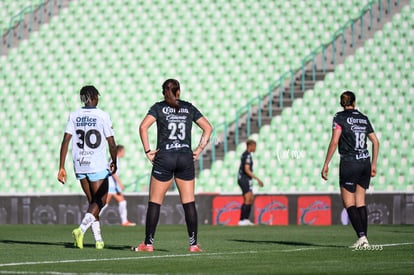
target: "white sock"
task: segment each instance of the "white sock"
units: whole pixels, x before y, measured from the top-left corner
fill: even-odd
[[[101,234],[100,222],[98,221],[94,221],[91,226],[91,229],[93,233],[95,240],[96,241],[101,241],[103,240]]]
[[[119,205],[118,208],[122,223],[124,223],[128,221],[127,218],[127,201],[125,200],[120,202],[119,201]]]
[[[100,210],[99,216],[103,215],[102,214],[108,206],[108,204],[104,204],[106,205]]]
[[[80,225],[80,228],[83,234],[87,231],[87,230],[92,224],[96,219],[95,218],[91,213],[86,213]]]

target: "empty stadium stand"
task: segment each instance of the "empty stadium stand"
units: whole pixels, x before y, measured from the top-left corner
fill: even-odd
[[[254,156],[257,175],[267,183],[263,189],[255,189],[260,192],[324,192],[337,190],[339,157],[336,155],[331,165],[329,181],[325,182],[319,176],[330,138],[332,116],[340,109],[338,97],[341,91],[347,89],[355,91],[357,96],[357,107],[369,116],[381,141],[380,160],[378,164],[378,176],[372,180],[371,191],[413,191],[414,164],[413,159],[414,155],[412,133],[407,131],[410,127],[411,115],[414,93],[414,86],[412,64],[412,52],[414,45],[412,7],[406,6],[400,14],[396,14],[391,22],[386,24],[383,29],[377,32],[374,38],[367,41],[354,55],[347,58],[345,64],[337,66],[334,73],[329,73],[323,82],[318,82],[313,90],[306,91],[303,98],[296,99],[292,107],[285,108],[281,116],[274,118],[269,126],[262,127],[259,134],[254,136],[258,141],[258,148]],[[246,145],[240,144],[235,152],[226,155],[224,161],[214,164],[211,170],[202,172],[199,181],[208,190],[211,185],[218,192],[239,192],[236,177],[240,156]]]
[[[147,175],[151,167],[143,155],[137,131],[138,125],[152,103],[161,99],[160,86],[164,79],[171,77],[178,78],[182,84],[182,97],[198,106],[214,125],[234,120],[238,108],[256,96],[268,93],[269,84],[286,71],[300,68],[301,58],[322,43],[328,43],[337,29],[359,13],[369,1],[263,1],[257,4],[244,1],[161,1],[157,2],[132,0],[122,1],[109,0],[105,1],[74,1],[46,24],[0,58],[0,86],[4,95],[0,102],[0,116],[2,120],[0,135],[6,148],[0,153],[0,161],[5,169],[3,173],[4,184],[0,188],[1,193],[30,193],[81,192],[71,172],[67,185],[61,186],[55,179],[58,163],[58,151],[68,112],[79,107],[78,92],[82,85],[93,84],[102,92],[100,107],[110,113],[116,130],[116,140],[126,146],[126,156],[123,162],[123,181],[130,185],[128,191],[147,191]],[[310,91],[305,92],[303,99],[297,99],[292,107],[284,110],[281,117],[275,117],[270,125],[262,127],[258,136],[259,149],[256,155],[258,172],[268,183],[263,192],[316,191],[335,191],[334,182],[319,182],[319,161],[324,155],[330,120],[335,111],[338,91],[349,81],[363,102],[358,105],[368,114],[378,112],[380,96],[384,90],[400,97],[390,105],[401,111],[399,137],[406,137],[406,114],[400,109],[412,108],[405,98],[412,98],[411,81],[412,42],[411,37],[413,18],[410,12],[413,7],[408,7],[373,39],[366,42],[364,47]],[[228,153],[223,161],[217,161],[199,175],[198,192],[232,192],[237,190],[235,175],[243,145],[239,145],[236,151]],[[402,186],[391,184],[390,174],[381,174],[378,180],[384,184],[378,190],[410,190],[405,178],[411,174],[394,172]],[[374,120],[377,131],[387,138],[389,146],[389,164],[397,161],[397,149],[379,121]],[[402,161],[412,174],[412,152]],[[413,148],[408,136],[402,143],[403,148]],[[306,119],[311,119],[319,128],[311,129]],[[391,71],[383,68],[392,68],[394,80],[385,81]],[[391,53],[392,62],[383,57],[385,53]],[[312,141],[311,148],[303,148],[307,141]],[[69,155],[66,170],[71,171]],[[195,130],[194,137],[196,142],[200,133]],[[324,133],[315,140],[314,133]],[[398,93],[407,87],[406,95]],[[155,146],[155,134],[150,142]],[[374,74],[381,68],[381,75]],[[333,169],[331,179],[336,177]],[[313,106],[323,106],[315,110]]]

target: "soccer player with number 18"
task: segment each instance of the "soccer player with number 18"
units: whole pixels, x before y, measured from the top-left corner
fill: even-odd
[[[339,148],[340,159],[339,176],[341,196],[345,207],[352,225],[357,235],[358,239],[351,248],[367,248],[369,245],[367,237],[367,211],[365,201],[365,195],[366,191],[369,187],[371,177],[375,177],[377,161],[379,149],[379,142],[375,134],[372,126],[367,116],[355,109],[355,96],[353,92],[349,91],[344,91],[340,97],[340,103],[344,110],[336,114],[333,120],[332,137],[328,149],[324,165],[322,169],[321,175],[323,179],[327,180],[328,170],[329,163],[337,147]],[[367,137],[372,143],[372,159],[370,162],[370,155],[367,149]]]

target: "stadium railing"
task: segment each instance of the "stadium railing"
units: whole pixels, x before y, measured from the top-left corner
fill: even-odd
[[[12,47],[14,40],[13,30],[17,27],[17,39],[20,40],[24,37],[22,36],[24,24],[23,25],[25,15],[29,15],[29,22],[27,26],[27,29],[30,33],[33,29],[33,25],[36,11],[38,11],[38,19],[39,24],[43,24],[45,12],[50,16],[52,13],[54,4],[56,1],[58,8],[62,7],[62,0],[39,0],[37,1],[32,1],[32,4],[28,5],[22,9],[16,14],[10,18],[9,25],[6,31],[6,44],[8,48]]]
[[[252,99],[245,105],[236,110],[235,120],[227,121],[215,127],[212,136],[214,138],[223,135],[225,144],[223,153],[227,153],[227,135],[230,125],[235,124],[235,131],[234,142],[237,146],[239,142],[239,124],[242,117],[246,115],[246,133],[248,137],[251,132],[251,118],[252,114],[251,110],[258,107],[258,116],[257,121],[259,128],[262,122],[261,107],[265,98],[269,98],[268,113],[271,118],[272,115],[273,97],[276,91],[279,91],[279,107],[283,109],[283,96],[285,89],[285,81],[290,78],[289,83],[290,96],[294,100],[294,90],[295,74],[301,71],[301,82],[302,92],[305,92],[305,74],[306,66],[311,62],[312,79],[315,80],[316,63],[315,60],[318,54],[322,53],[322,70],[326,73],[327,49],[331,44],[332,48],[332,57],[331,64],[335,65],[337,61],[335,57],[337,51],[335,42],[340,38],[341,44],[340,54],[343,55],[347,47],[353,47],[355,44],[355,24],[359,21],[361,25],[361,31],[357,38],[364,39],[364,31],[363,18],[368,11],[369,13],[369,28],[372,29],[374,17],[373,12],[374,4],[378,4],[379,12],[377,22],[382,22],[384,12],[390,12],[392,8],[392,0],[387,0],[387,6],[385,10],[382,0],[371,1],[362,8],[358,16],[349,20],[338,29],[332,36],[331,41],[316,48],[308,55],[302,58],[301,63],[301,67],[294,70],[287,71],[279,77],[279,79],[269,85],[269,94],[262,96],[260,95]],[[345,40],[345,32],[350,29],[351,31],[351,43],[347,44]],[[213,143],[211,147],[211,161],[215,162],[215,147]],[[203,156],[200,156],[199,166],[200,172],[203,168]],[[396,0],[395,5],[400,5],[400,1]]]

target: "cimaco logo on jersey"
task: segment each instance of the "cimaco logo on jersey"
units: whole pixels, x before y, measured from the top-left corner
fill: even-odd
[[[76,126],[80,127],[85,126],[96,126],[97,122],[97,118],[95,118],[87,116],[82,116],[84,117],[76,117]]]
[[[165,115],[166,114],[176,113],[176,110],[174,108],[168,107],[163,107],[162,111]],[[189,111],[187,108],[180,108],[178,112],[179,113],[187,113],[188,115]]]
[[[181,116],[172,114],[168,114],[166,118],[167,121],[172,122],[185,122],[185,119],[186,121],[187,116]]]
[[[351,125],[356,124],[368,124],[367,120],[366,119],[362,119],[358,118],[348,117],[347,119],[347,123]]]
[[[365,132],[367,127],[365,126],[352,125],[351,127],[351,131],[356,132]]]

